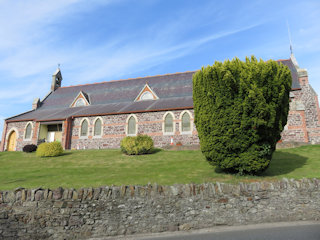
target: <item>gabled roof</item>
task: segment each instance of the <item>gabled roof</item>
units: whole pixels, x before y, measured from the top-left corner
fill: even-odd
[[[23,121],[28,120],[43,121],[62,120],[71,117],[117,114],[138,112],[159,111],[185,109],[193,109],[192,88],[192,76],[196,71],[186,72],[162,75],[138,78],[81,85],[65,87],[60,87],[53,92],[42,102],[40,107],[36,110],[15,116],[7,119],[9,121]],[[157,95],[159,99],[155,100],[134,101],[146,84],[146,80],[150,87]],[[284,64],[290,68],[292,76],[292,89],[300,89],[297,71],[290,59],[277,61]],[[81,90],[88,98],[90,95],[90,106],[80,107],[74,107],[70,108],[70,105],[76,98]]]
[[[79,94],[78,94],[70,105],[70,107],[75,107],[76,102],[80,99],[83,99],[85,101],[86,105],[86,106],[90,105],[90,102],[88,94],[84,93],[86,92],[80,91]]]
[[[138,95],[135,99],[134,101],[138,101],[142,100],[142,98],[143,94],[148,93],[150,93],[152,96],[154,101],[155,100],[159,99],[159,97],[157,95],[148,84],[147,82],[144,87],[142,89]]]

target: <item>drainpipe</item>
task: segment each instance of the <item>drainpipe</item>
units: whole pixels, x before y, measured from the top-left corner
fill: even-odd
[[[4,151],[5,149],[4,150],[5,144],[6,137],[5,139],[7,128],[7,126],[8,124],[6,120],[4,123],[4,126],[2,136],[0,148],[0,151]]]

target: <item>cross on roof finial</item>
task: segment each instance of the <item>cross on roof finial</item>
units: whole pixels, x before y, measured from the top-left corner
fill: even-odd
[[[60,63],[58,63],[58,68],[60,68]]]

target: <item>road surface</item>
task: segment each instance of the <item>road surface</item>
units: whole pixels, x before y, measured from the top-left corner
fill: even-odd
[[[275,240],[320,240],[320,222],[313,222],[310,221],[306,222],[298,222],[276,223],[236,226],[219,226],[209,229],[179,232],[170,232],[157,234],[126,236],[109,238],[100,238],[100,240],[118,239],[121,240],[216,240]]]

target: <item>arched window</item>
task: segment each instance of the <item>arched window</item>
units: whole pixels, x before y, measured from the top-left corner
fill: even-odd
[[[94,136],[101,136],[102,134],[102,122],[100,118],[97,118],[94,124]]]
[[[190,116],[188,112],[186,112],[182,115],[181,122],[181,131],[184,132],[191,132],[191,125]]]
[[[32,124],[30,123],[28,123],[26,127],[25,132],[24,139],[27,139],[25,140],[30,139],[31,139],[32,129]]]
[[[75,106],[76,107],[85,106],[86,104],[84,100],[85,99],[80,98],[76,101]]]
[[[131,116],[128,121],[127,132],[128,135],[136,135],[136,118],[133,116]]]
[[[80,136],[82,137],[86,137],[88,134],[88,122],[86,119],[82,121],[81,125],[81,129]]]
[[[151,92],[147,91],[145,92],[141,95],[140,100],[154,100],[154,97]]]
[[[172,133],[174,132],[173,117],[171,113],[167,113],[164,120],[164,133]]]

